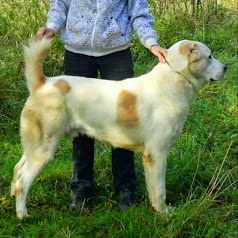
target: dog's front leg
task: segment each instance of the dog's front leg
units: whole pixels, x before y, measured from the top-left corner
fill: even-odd
[[[165,203],[166,197],[165,177],[166,173],[167,157],[167,153],[163,153],[159,155],[156,156],[153,152],[149,152],[149,154],[148,151],[143,154],[143,166],[144,166],[146,182],[150,200],[153,207],[157,212],[167,212],[167,208]]]

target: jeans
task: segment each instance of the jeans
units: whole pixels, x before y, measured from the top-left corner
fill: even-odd
[[[120,80],[134,76],[132,56],[129,47],[128,49],[110,54],[105,56],[95,57],[74,53],[66,50],[64,60],[64,70],[66,75],[81,76],[95,78],[97,78],[99,73],[101,78],[111,80]],[[80,135],[73,139],[73,173],[71,181],[71,192],[76,193],[84,188],[85,198],[90,197],[94,182],[93,166],[94,162],[94,139],[88,137],[84,135]],[[136,185],[136,179],[134,165],[134,152],[118,148],[112,148],[112,170],[114,190],[118,194],[126,190],[135,191]]]

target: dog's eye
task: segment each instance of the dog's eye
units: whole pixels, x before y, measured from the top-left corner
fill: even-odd
[[[212,59],[212,56],[210,54],[208,58],[211,59]]]

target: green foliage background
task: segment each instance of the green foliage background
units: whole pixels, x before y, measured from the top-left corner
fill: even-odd
[[[237,0],[196,0],[192,1],[186,0],[181,1],[171,0],[150,0],[151,10],[156,18],[155,28],[159,33],[161,46],[168,48],[177,41],[187,39],[201,41],[212,49],[213,55],[228,66],[227,76],[223,80],[205,86],[198,94],[190,113],[181,137],[171,151],[168,162],[167,177],[167,203],[175,207],[175,211],[167,216],[156,214],[150,207],[147,195],[140,155],[136,153],[136,170],[138,179],[137,204],[124,212],[118,211],[111,184],[112,180],[111,175],[110,146],[97,142],[95,161],[95,196],[92,200],[92,207],[91,214],[87,216],[78,211],[69,210],[70,193],[69,184],[72,169],[71,160],[71,140],[62,140],[54,160],[41,175],[33,185],[27,201],[31,217],[20,221],[15,218],[14,199],[10,198],[9,193],[13,167],[20,158],[22,152],[19,135],[19,116],[28,94],[25,83],[22,50],[22,45],[27,43],[28,39],[35,36],[39,27],[45,24],[49,2],[45,0],[0,0],[0,185],[0,237],[169,237],[237,237],[238,224],[237,217],[237,157],[238,153],[237,104]],[[149,71],[158,61],[147,49],[143,48],[135,37],[132,46],[136,75],[140,75]],[[57,75],[62,73],[62,65],[64,48],[58,37],[56,37],[50,55],[45,63],[45,74],[50,75]]]

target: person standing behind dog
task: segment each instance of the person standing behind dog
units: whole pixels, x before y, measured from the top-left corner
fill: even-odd
[[[159,46],[157,32],[153,30],[154,18],[150,13],[147,0],[115,0],[111,1],[105,0],[86,0],[82,1],[78,0],[52,0],[48,14],[46,26],[40,28],[38,32],[38,38],[41,39],[44,37],[49,38],[53,37],[58,32],[62,31],[61,40],[65,44],[64,69],[66,75],[81,76],[93,78],[97,78],[99,72],[101,78],[111,80],[120,80],[134,76],[132,56],[130,49],[130,44],[132,40],[132,29],[138,37],[141,43],[159,58],[160,62],[165,63],[166,49]],[[94,140],[84,135],[80,135],[73,139],[73,173],[71,181],[71,207],[76,208],[80,206],[92,196],[94,180],[93,168],[94,160]],[[114,190],[119,199],[119,208],[123,210],[135,202],[136,180],[133,157],[134,155],[132,151],[116,148],[112,148],[112,169]]]

